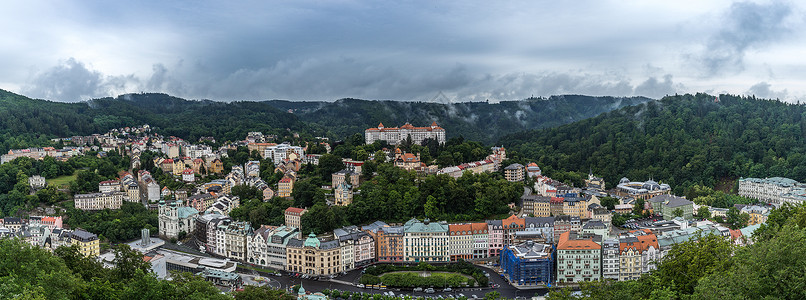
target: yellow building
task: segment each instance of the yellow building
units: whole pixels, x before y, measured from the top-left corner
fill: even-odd
[[[278,184],[278,197],[290,197],[293,190],[294,180],[289,177],[285,177],[279,181]]]
[[[77,245],[81,254],[88,257],[95,257],[100,254],[100,250],[99,241],[97,235],[88,232],[81,229],[77,229],[71,233],[71,242],[73,245]]]
[[[185,163],[180,159],[174,159],[173,161],[172,170],[172,174],[176,176],[181,176],[183,171],[185,170]]]
[[[341,264],[340,249],[338,240],[334,240],[322,242],[312,233],[304,241],[297,239],[292,239],[288,241],[286,252],[286,270],[292,272],[297,272],[312,275],[329,275],[338,273],[342,271]]]
[[[210,164],[210,166],[208,170],[209,173],[216,173],[218,174],[223,173],[224,168],[223,167],[223,163],[220,159],[216,158]]]

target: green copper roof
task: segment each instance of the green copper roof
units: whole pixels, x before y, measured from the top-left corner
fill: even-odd
[[[313,247],[317,248],[320,246],[320,242],[319,240],[314,233],[310,233],[308,238],[305,240],[304,245],[306,247]]]

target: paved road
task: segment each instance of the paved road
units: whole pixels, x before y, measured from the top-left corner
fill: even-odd
[[[504,297],[512,299],[518,297],[531,297],[536,294],[543,295],[547,293],[548,289],[518,289],[510,285],[500,276],[489,268],[478,266],[491,274],[490,278],[491,282],[497,284],[500,288],[467,288],[455,289],[451,292],[439,292],[432,294],[427,294],[423,292],[413,292],[410,290],[390,289],[384,290],[375,290],[358,287],[354,285],[357,281],[361,274],[360,270],[354,270],[345,275],[335,278],[335,281],[327,280],[319,280],[321,281],[288,277],[285,272],[281,277],[272,276],[271,279],[275,280],[280,284],[282,288],[287,288],[302,283],[306,290],[316,292],[326,289],[337,289],[343,291],[348,291],[370,293],[374,294],[394,291],[396,296],[407,295],[411,295],[416,297],[423,296],[434,296],[438,295],[458,297],[460,293],[471,299],[474,294],[481,299],[487,293],[493,291],[497,291]],[[354,284],[346,284],[343,282],[351,282]]]

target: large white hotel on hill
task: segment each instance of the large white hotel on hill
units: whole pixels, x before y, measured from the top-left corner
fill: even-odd
[[[445,129],[438,126],[436,122],[433,122],[430,127],[416,127],[408,123],[407,123],[400,127],[385,127],[381,122],[377,128],[370,128],[365,130],[365,136],[366,144],[370,144],[377,140],[382,140],[391,145],[396,145],[405,140],[409,137],[410,135],[414,144],[421,144],[422,141],[429,138],[436,140],[441,144],[445,143],[446,139],[445,133]]]

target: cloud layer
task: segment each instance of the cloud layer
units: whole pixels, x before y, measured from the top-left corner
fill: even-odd
[[[454,3],[418,1],[380,4],[368,1],[318,1],[221,3],[211,1],[189,2],[152,1],[145,6],[128,3],[44,2],[0,4],[8,17],[0,20],[3,28],[22,28],[0,37],[0,56],[9,59],[6,67],[0,70],[0,87],[31,96],[62,101],[76,101],[131,92],[163,92],[186,98],[224,100],[290,99],[295,100],[333,100],[345,97],[370,99],[429,100],[440,92],[457,101],[507,100],[558,94],[575,94],[661,97],[668,94],[704,91],[755,95],[794,101],[806,96],[806,88],[796,84],[803,81],[805,34],[794,29],[805,26],[801,4],[776,1],[752,2],[709,1],[685,5],[663,2],[594,1],[579,3],[559,3],[552,1],[522,1],[497,3],[471,1]],[[49,21],[30,23],[30,18]]]

